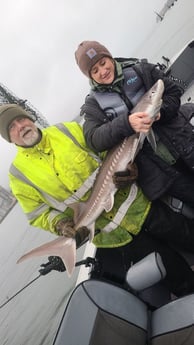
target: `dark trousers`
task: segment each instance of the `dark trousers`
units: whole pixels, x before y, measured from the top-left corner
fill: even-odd
[[[126,273],[132,263],[135,263],[143,258],[152,252],[156,251],[160,254],[167,273],[164,283],[172,293],[179,297],[189,293],[194,292],[194,273],[182,255],[181,256],[177,250],[173,249],[178,245],[182,248],[190,251],[194,254],[194,221],[187,220],[181,215],[175,213],[160,201],[157,201],[152,204],[152,207],[139,235],[135,236],[132,242],[122,247],[109,249],[103,248],[97,250],[97,257],[101,265],[98,272],[93,272],[93,278],[98,277],[115,281],[122,284],[125,280]]]

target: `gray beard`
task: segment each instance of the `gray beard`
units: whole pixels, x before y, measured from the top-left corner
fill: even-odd
[[[36,145],[41,139],[41,131],[37,130],[38,131],[34,130],[29,138],[24,136],[23,139],[24,145],[25,143],[24,147],[32,147]]]

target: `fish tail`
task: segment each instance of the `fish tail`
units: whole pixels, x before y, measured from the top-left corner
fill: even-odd
[[[20,263],[28,259],[39,256],[51,255],[54,256],[59,256],[62,260],[65,266],[67,273],[69,277],[71,276],[74,270],[76,261],[76,243],[75,239],[62,236],[60,236],[60,237],[50,242],[44,244],[36,248],[25,254],[21,257],[18,259],[17,263]]]
[[[151,146],[154,151],[155,152],[156,152],[157,146],[156,140],[154,132],[152,128],[150,128],[149,133],[147,135],[147,139]]]

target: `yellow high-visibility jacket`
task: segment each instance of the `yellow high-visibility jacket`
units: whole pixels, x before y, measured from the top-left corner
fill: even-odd
[[[87,148],[83,134],[82,128],[77,122],[60,123],[60,128],[56,126],[49,127],[42,130],[42,139],[38,144],[31,148],[18,147],[18,151],[11,167],[9,175],[11,190],[19,202],[31,225],[55,233],[55,226],[59,219],[67,217],[73,217],[73,211],[68,207],[68,203],[80,200],[86,200],[93,184],[99,163],[99,157]],[[96,222],[96,228],[114,230],[110,232],[102,232],[94,237],[94,245],[101,247],[113,247],[125,245],[133,239],[130,234],[138,234],[150,208],[150,202],[145,198],[140,189],[138,189],[137,197],[129,208],[128,201],[130,191],[130,187],[116,192],[114,207],[109,213],[103,212]],[[118,212],[121,208],[121,204],[124,209],[123,215],[118,217]],[[67,131],[67,135],[63,131],[64,127]]]

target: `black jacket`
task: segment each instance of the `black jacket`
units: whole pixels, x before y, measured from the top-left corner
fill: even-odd
[[[163,103],[160,111],[161,115],[161,119],[153,124],[153,128],[155,132],[166,146],[176,160],[188,149],[188,141],[194,143],[193,133],[189,127],[188,121],[183,121],[182,115],[180,120],[178,114],[178,110],[180,106],[180,98],[182,94],[182,89],[176,84],[164,75],[164,74],[157,66],[144,61],[142,61],[133,65],[136,72],[140,77],[146,91],[159,79],[163,79],[165,87],[163,98]],[[84,114],[85,119],[84,128],[84,132],[88,146],[97,152],[108,150],[120,142],[126,137],[135,134],[129,123],[128,116],[122,114],[111,121],[107,116],[104,110],[101,109],[94,96],[91,94],[86,97],[85,103],[82,107],[81,113]],[[146,142],[136,158],[139,173],[138,182],[146,196],[151,200],[155,200],[165,193],[176,177],[179,173],[176,168],[166,162],[154,153],[150,145]],[[194,162],[194,153],[189,151],[187,155],[187,159],[192,161],[192,164],[189,160],[188,165],[191,166]],[[122,88],[120,87],[121,98],[125,99]],[[128,103],[129,113],[131,109]],[[188,139],[188,133],[192,139]],[[187,129],[182,130],[182,126]],[[176,134],[174,128],[178,131]],[[180,131],[182,135],[179,137]]]

